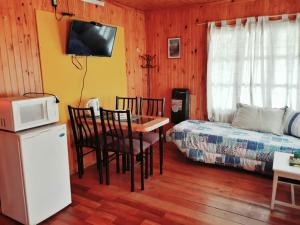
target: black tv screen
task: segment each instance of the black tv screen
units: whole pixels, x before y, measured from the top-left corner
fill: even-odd
[[[73,20],[71,23],[71,27],[69,35],[69,39],[67,49],[67,54],[77,55],[84,56],[96,56],[111,57],[115,39],[117,28],[115,27],[100,24],[93,22],[88,22]]]

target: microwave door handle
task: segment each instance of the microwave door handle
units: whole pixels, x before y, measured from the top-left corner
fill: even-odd
[[[53,103],[52,103],[49,101],[46,102],[46,106],[47,118],[50,120],[52,120],[54,116],[52,111],[50,110],[52,109],[51,104],[55,104]]]
[[[46,101],[46,107],[47,107],[46,109],[47,117],[49,121],[53,121],[54,122],[59,121],[59,110],[58,103],[53,99]]]

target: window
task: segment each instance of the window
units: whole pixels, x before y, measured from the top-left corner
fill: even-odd
[[[300,109],[300,72],[299,68],[300,60],[300,37],[299,33],[300,29],[299,15],[295,21],[289,21],[286,16],[280,21],[270,21],[265,17],[260,17],[256,22],[254,18],[249,18],[245,25],[238,21],[235,26],[229,26],[224,24],[220,27],[216,27],[214,23],[210,24],[210,33],[208,63],[207,91],[208,105],[208,114],[210,119],[218,121],[230,122],[238,102],[260,106],[278,108],[288,106],[294,109]]]

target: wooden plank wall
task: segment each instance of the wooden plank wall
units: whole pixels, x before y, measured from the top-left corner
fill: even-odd
[[[300,0],[245,0],[243,1],[232,1],[219,4],[209,4],[190,7],[150,11],[146,12],[147,53],[157,55],[156,62],[159,66],[151,72],[151,87],[155,97],[166,96],[167,100],[166,110],[168,115],[170,114],[171,90],[176,87],[183,88],[189,88],[192,94],[191,99],[191,117],[197,119],[207,119],[206,100],[206,72],[207,50],[207,29],[205,25],[197,26],[196,23],[200,23],[208,21],[214,21],[224,19],[232,19],[242,17],[279,14],[300,12]],[[167,59],[167,37],[181,37],[182,45],[182,55],[181,59]]]
[[[0,5],[0,96],[22,95],[26,92],[39,92],[43,90],[39,53],[37,31],[36,27],[35,10],[44,10],[54,12],[51,4],[51,0],[1,0]],[[75,13],[76,17],[85,20],[95,21],[122,26],[125,28],[126,56],[126,61],[128,81],[128,95],[135,96],[145,94],[147,89],[145,81],[145,72],[140,66],[140,60],[139,55],[145,53],[146,46],[145,33],[145,20],[143,12],[130,8],[119,5],[115,5],[107,3],[105,7],[97,7],[94,5],[83,3],[78,0],[58,0],[58,12],[65,11],[69,11]]]

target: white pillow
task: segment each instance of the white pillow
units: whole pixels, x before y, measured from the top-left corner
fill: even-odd
[[[284,123],[284,133],[290,135],[297,137],[300,137],[300,112],[297,112],[290,109],[287,109],[285,116]]]
[[[243,129],[256,131],[272,133],[278,135],[283,135],[283,124],[284,116],[286,108],[281,109],[269,108],[265,108],[247,105],[239,103],[237,105],[237,110],[235,114],[233,119],[232,126]]]

